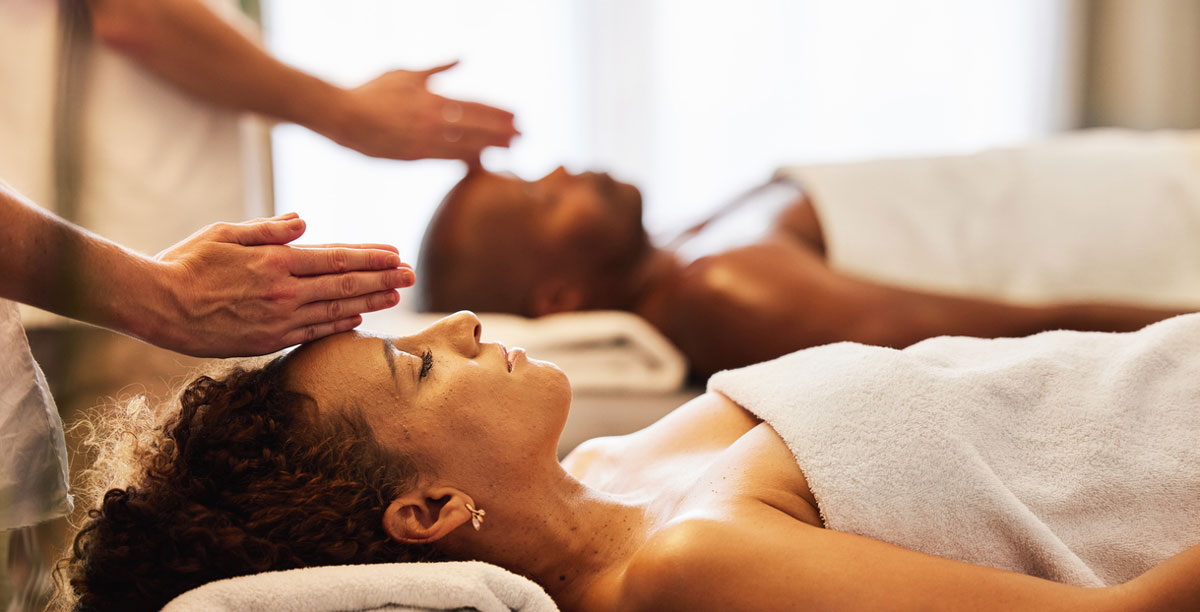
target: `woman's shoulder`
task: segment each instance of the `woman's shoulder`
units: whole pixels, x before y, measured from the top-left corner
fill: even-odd
[[[771,528],[758,520],[737,517],[698,516],[674,521],[651,536],[631,558],[622,576],[620,588],[622,610],[707,610],[706,603],[718,604],[713,609],[722,609],[719,603],[727,595],[720,592],[732,588],[740,589],[751,582],[745,572],[754,572],[754,567],[745,561],[755,556],[760,537],[754,537],[752,533]],[[801,530],[814,529],[791,519],[785,519]],[[801,544],[793,539],[791,545]]]

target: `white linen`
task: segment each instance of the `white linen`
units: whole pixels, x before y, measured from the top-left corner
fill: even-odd
[[[67,514],[72,510],[72,500],[68,491],[67,462],[62,423],[42,372],[32,357],[16,303],[0,299],[0,530],[29,526]]]
[[[683,384],[687,371],[686,361],[680,352],[659,332],[645,320],[630,313],[618,311],[582,311],[555,314],[537,318],[527,318],[511,314],[479,313],[483,341],[499,341],[509,347],[523,347],[530,357],[555,363],[566,373],[575,392],[667,392],[679,389]],[[413,313],[397,309],[364,315],[364,327],[396,335],[415,333],[446,315],[426,313]]]
[[[812,198],[825,236],[830,264],[838,270],[877,281],[914,288],[1028,302],[1100,300],[1183,307],[1200,305],[1200,132],[1144,132],[1097,130],[1075,133],[1018,148],[998,149],[971,155],[940,158],[904,159],[781,168],[776,175],[799,182]]]
[[[282,610],[301,612],[331,612],[389,610],[458,610],[470,608],[483,612],[555,612],[557,608],[552,599],[534,582],[493,565],[477,562],[406,563],[317,567],[265,573],[222,580],[207,584],[180,595],[165,606],[162,612],[264,612]]]
[[[935,555],[1081,585],[1096,586],[1123,582],[1200,540],[1200,313],[1170,319],[1129,334],[1055,331],[1020,339],[935,338],[901,350],[842,343],[800,351],[769,362],[716,374],[708,384],[768,422],[785,440],[808,479],[827,527],[882,540]]]

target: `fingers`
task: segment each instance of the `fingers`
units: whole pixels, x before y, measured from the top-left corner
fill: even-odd
[[[415,282],[415,275],[408,267],[390,270],[367,272],[356,272],[333,275],[325,275],[299,279],[299,284],[296,295],[300,303],[305,304],[349,299],[410,286]]]
[[[221,224],[221,236],[224,241],[250,246],[263,245],[279,245],[286,244],[298,238],[305,232],[306,223],[293,212],[267,219],[258,219],[235,224]]]
[[[479,103],[459,101],[463,113],[459,122],[463,127],[474,128],[514,136],[519,133],[516,129],[514,123],[515,116],[510,112],[505,110]]]
[[[451,141],[444,139],[440,142],[433,143],[430,157],[435,157],[447,159],[464,159],[470,164],[472,159],[477,160],[485,147],[494,146],[507,147],[511,141],[511,136],[500,136],[493,133],[483,132],[476,130],[464,130],[461,136],[457,140]]]
[[[299,325],[311,325],[340,320],[364,313],[377,311],[393,307],[399,303],[399,293],[394,290],[386,290],[348,298],[315,302],[304,305],[297,309],[293,320]]]
[[[348,298],[315,302],[307,304],[297,309],[294,320],[301,325],[284,335],[285,346],[311,341],[331,334],[351,330],[362,322],[361,314],[385,309],[396,305],[399,301],[399,294],[394,290],[391,289]]]
[[[294,276],[314,276],[368,270],[384,270],[401,267],[403,263],[395,251],[383,249],[344,247],[332,248],[290,248],[286,255],[288,259],[288,269]],[[412,269],[407,269],[410,276]]]
[[[332,334],[352,330],[362,322],[362,316],[355,315],[347,318],[302,326],[292,330],[283,336],[281,348],[315,340]]]
[[[385,244],[369,243],[354,244],[346,243],[326,243],[328,244],[298,245],[291,245],[295,248],[308,249],[352,248],[350,249],[365,249],[386,250],[398,254],[398,248],[392,245]]]
[[[454,60],[454,61],[421,71],[420,72],[425,78],[450,69],[459,64],[459,60]]]

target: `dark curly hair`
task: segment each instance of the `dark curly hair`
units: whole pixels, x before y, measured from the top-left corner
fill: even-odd
[[[433,549],[399,544],[389,538],[382,528],[382,513],[391,500],[414,485],[418,474],[414,462],[382,447],[358,410],[337,410],[318,418],[315,403],[310,397],[287,389],[282,356],[258,369],[236,369],[222,378],[198,377],[182,391],[178,409],[156,418],[143,402],[128,404],[120,424],[104,423],[109,454],[93,471],[108,481],[107,489],[76,535],[70,556],[59,565],[74,596],[74,610],[157,610],[179,594],[210,581],[265,571],[324,565],[374,563],[435,559]],[[65,593],[64,606],[70,606],[71,593]],[[124,456],[114,460],[111,450]]]

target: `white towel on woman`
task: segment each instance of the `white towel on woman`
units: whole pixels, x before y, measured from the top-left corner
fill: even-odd
[[[827,527],[878,539],[939,556],[1006,569],[1073,584],[1095,586],[1123,582],[1200,540],[1200,313],[1177,317],[1129,334],[1053,331],[1022,339],[934,338],[901,350],[842,343],[797,352],[769,362],[716,374],[708,384],[768,422],[787,443],[808,480]]]
[[[991,150],[972,155],[937,158],[902,159],[782,168],[776,175],[794,180],[811,196],[826,240],[830,265],[842,272],[905,287],[1034,303],[1071,300],[1104,300],[1178,307],[1200,306],[1200,132],[1147,132],[1093,129],[1021,147]]]
[[[534,582],[493,565],[477,562],[405,563],[316,567],[251,575],[212,582],[180,595],[163,607],[163,612],[274,612],[280,610],[300,612],[432,611],[474,609],[480,612],[556,612],[557,608],[551,598]]]

